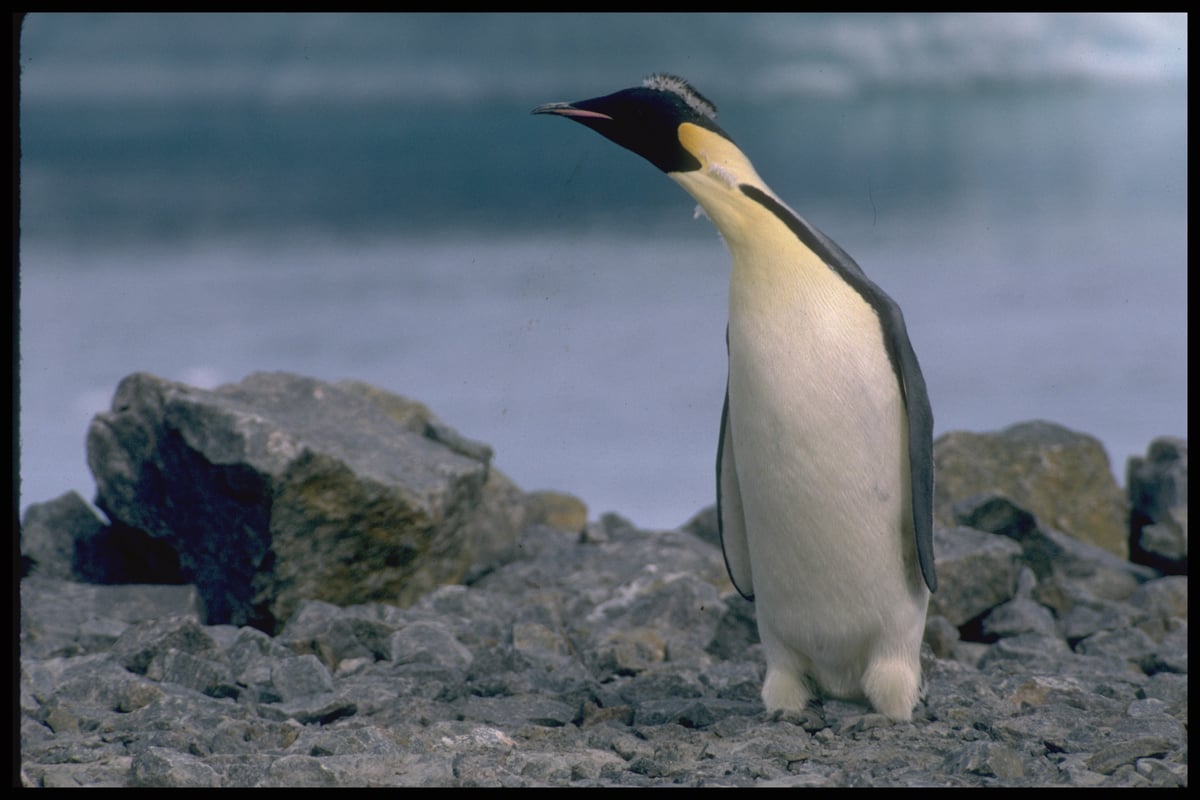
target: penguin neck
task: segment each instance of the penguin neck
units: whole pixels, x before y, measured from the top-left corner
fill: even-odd
[[[780,262],[797,266],[809,263],[820,263],[821,259],[796,235],[794,229],[800,218],[782,202],[759,176],[749,159],[731,140],[709,129],[690,123],[682,123],[678,130],[679,144],[701,164],[696,170],[667,173],[695,199],[721,234],[733,256],[736,272],[742,265],[754,272],[757,268],[772,269]]]
[[[698,127],[690,131],[687,124],[680,126],[680,141],[702,164],[697,170],[667,173],[695,198],[722,236],[732,256],[729,301],[730,325],[736,329],[770,323],[774,320],[825,319],[843,305],[852,289],[831,266],[835,259],[829,249],[838,249],[778,198],[755,171],[750,161],[731,141],[715,133]]]
[[[757,175],[742,155],[743,168],[735,172],[726,167],[669,174],[695,198],[720,233],[731,253],[733,265],[730,281],[731,315],[738,307],[793,309],[806,298],[811,302],[818,302],[835,288],[836,277],[825,262],[795,232],[798,216],[780,200]]]

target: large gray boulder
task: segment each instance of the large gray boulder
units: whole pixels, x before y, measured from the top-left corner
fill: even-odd
[[[175,551],[183,581],[195,583],[204,602],[207,623],[249,624],[271,632],[307,598],[342,604],[377,600],[405,606],[440,585],[483,573],[509,557],[525,516],[522,492],[490,466],[491,448],[462,437],[419,404],[359,383],[334,384],[283,373],[254,373],[241,382],[207,391],[140,373],[121,381],[109,412],[96,415],[88,431],[88,461],[98,486],[96,502],[116,527],[133,530]]]
[[[935,479],[935,520],[947,528],[955,524],[954,502],[979,495],[999,493],[1032,512],[1044,525],[1100,547],[1120,557],[1128,558],[1127,512],[1125,498],[1112,473],[1106,451],[1097,439],[1049,422],[1034,421],[1017,424],[996,433],[949,432],[934,442]]]

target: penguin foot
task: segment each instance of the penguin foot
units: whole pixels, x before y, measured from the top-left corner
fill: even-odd
[[[864,693],[875,709],[895,722],[909,722],[920,695],[921,679],[919,670],[914,670],[910,664],[901,660],[890,659],[874,661],[865,671],[862,682]]]
[[[803,712],[813,695],[804,676],[788,671],[768,668],[762,691],[762,698],[768,712],[781,711]]]

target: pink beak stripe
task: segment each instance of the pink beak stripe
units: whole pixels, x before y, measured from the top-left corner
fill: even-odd
[[[537,110],[541,113],[550,113],[563,116],[593,118],[612,120],[611,116],[602,113],[579,109],[568,106],[558,108],[546,108]]]

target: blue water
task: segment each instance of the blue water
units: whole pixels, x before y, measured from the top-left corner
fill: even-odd
[[[254,369],[281,369],[333,380],[352,377],[422,400],[457,429],[496,448],[496,465],[523,487],[570,490],[598,513],[613,509],[648,527],[674,527],[712,500],[716,430],[723,388],[727,254],[708,221],[693,219],[691,199],[647,164],[576,125],[527,113],[538,103],[606,94],[658,69],[682,73],[719,106],[723,123],[779,195],[833,237],[902,305],[930,387],[938,430],[995,430],[1029,418],[1047,418],[1100,438],[1122,483],[1125,461],[1159,435],[1187,434],[1187,18],[1147,15],[58,15],[29,17],[21,40],[21,507],[75,489],[92,496],[83,443],[90,415],[106,408],[119,378],[138,369],[204,386],[239,380]]]

